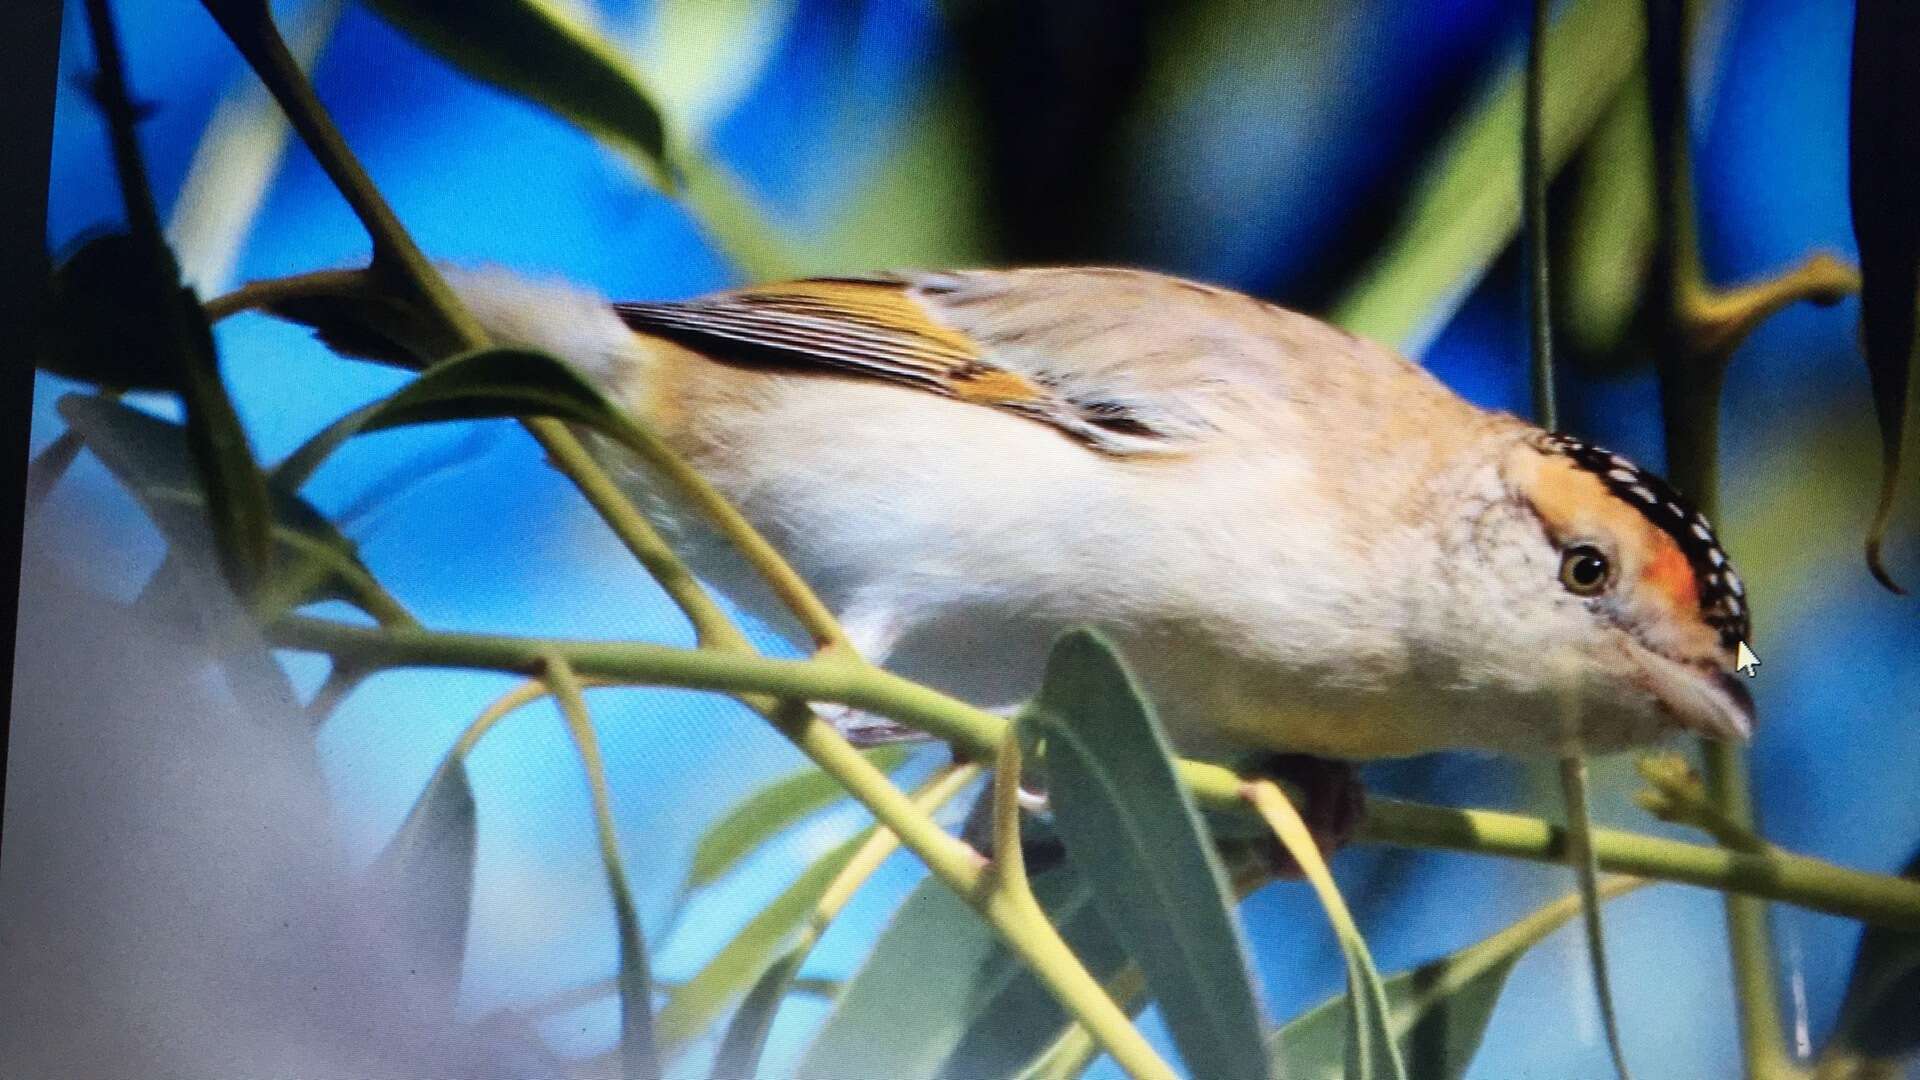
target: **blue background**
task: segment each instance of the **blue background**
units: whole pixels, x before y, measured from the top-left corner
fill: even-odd
[[[1895,870],[1920,840],[1920,803],[1911,796],[1920,729],[1909,706],[1920,686],[1914,608],[1872,585],[1857,552],[1872,498],[1877,451],[1851,303],[1792,308],[1765,324],[1735,355],[1726,397],[1722,534],[1755,595],[1761,727],[1753,753],[1766,832],[1790,848],[1872,870]],[[1374,207],[1368,202],[1517,48],[1519,4],[1365,2],[1289,19],[1198,7],[1206,60],[1129,127],[1134,159],[1115,247],[1132,260],[1281,297],[1331,295],[1321,269]],[[738,280],[677,206],[649,190],[618,157],[545,112],[460,76],[358,7],[347,7],[315,71],[319,93],[406,225],[434,257],[563,276],[619,297],[680,297]],[[309,487],[316,504],[344,519],[372,568],[428,626],[685,642],[673,612],[517,428],[495,424],[382,434],[352,443]],[[953,200],[864,231],[834,231],[911,150],[955,48],[932,2],[795,0],[763,65],[712,120],[710,145],[793,234],[842,236],[834,268],[851,272],[901,258],[928,265],[991,257],[966,230],[981,197],[967,168],[904,178]],[[1817,248],[1852,257],[1845,168],[1850,5],[1814,0],[1743,0],[1708,23],[1696,141],[1701,235],[1709,275],[1728,284],[1775,271]],[[852,810],[812,821],[666,926],[680,871],[704,824],[758,784],[799,766],[798,756],[737,707],[686,693],[594,692],[622,834],[664,979],[684,977],[805,863],[861,824]],[[465,1002],[476,1015],[610,977],[616,948],[582,780],[559,719],[543,703],[507,721],[471,757],[482,835]],[[1609,906],[1616,981],[1630,1058],[1650,1078],[1733,1075],[1733,1011],[1717,897],[1665,886]],[[393,830],[448,744],[508,680],[456,672],[382,675],[354,695],[321,736],[340,831],[355,860],[369,860]],[[1354,849],[1334,860],[1383,969],[1397,970],[1482,937],[1568,885],[1563,872],[1475,858]],[[162,210],[173,203],[215,104],[244,81],[241,66],[204,11],[185,0],[117,4],[136,92],[159,106],[142,133]],[[245,316],[218,328],[226,372],[259,456],[272,461],[340,412],[397,386],[398,373],[333,359],[298,330]],[[1562,933],[1519,966],[1474,1076],[1608,1076],[1577,936]],[[238,262],[238,280],[354,263],[368,253],[364,235],[307,153],[294,147],[274,174]],[[159,541],[102,469],[85,458],[32,528],[102,591],[130,596],[161,556]],[[1509,254],[1419,358],[1478,404],[1525,410],[1523,306]],[[1341,970],[1323,919],[1303,887],[1278,884],[1243,909],[1271,1018],[1286,1019],[1339,987]],[[119,214],[99,121],[67,78],[58,105],[48,234],[56,249]],[[1818,1046],[1841,993],[1857,927],[1786,908],[1777,912],[1792,1033]],[[1650,463],[1661,458],[1645,356],[1630,370],[1570,374],[1569,427]],[[1466,805],[1549,806],[1553,795],[1519,765],[1460,756],[1376,768],[1377,787]],[[846,975],[919,873],[898,858],[856,900],[813,959],[809,973]],[[541,1030],[569,1055],[603,1052],[616,1034],[612,997],[548,1021]],[[790,1061],[826,1006],[798,997],[781,1015],[769,1060]],[[1638,829],[1660,829],[1629,803],[1630,769],[1603,762],[1603,817]],[[604,2],[597,19],[615,41],[638,50],[651,6]],[[35,400],[35,448],[60,430],[51,403],[71,386],[43,376]],[[78,6],[68,15],[63,73],[88,67]],[[1897,575],[1920,576],[1910,525],[1890,545]],[[318,680],[318,665],[292,659],[303,686]],[[1248,21],[1268,23],[1268,38],[1235,35]],[[317,5],[279,5],[295,21]]]

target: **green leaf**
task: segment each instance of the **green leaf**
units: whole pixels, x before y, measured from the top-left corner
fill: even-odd
[[[394,26],[469,75],[544,106],[596,136],[622,148],[664,189],[673,185],[667,126],[648,89],[615,48],[593,29],[567,16],[556,4],[542,0],[470,0],[461,4],[436,0],[365,0],[368,6]]]
[[[477,838],[475,802],[462,760],[449,756],[441,764],[395,834],[367,872],[369,883],[399,921],[405,939],[418,944],[422,981],[451,1014],[457,998],[467,942]]]
[[[801,821],[847,798],[846,790],[830,776],[816,767],[805,767],[762,788],[740,801],[705,832],[695,850],[683,892],[689,893],[715,883],[763,845]],[[908,758],[911,748],[890,745],[867,752],[868,760],[883,771],[892,772]]]
[[[806,957],[796,948],[769,967],[755,983],[729,1022],[715,1056],[710,1076],[714,1080],[751,1080],[759,1074],[759,1065],[767,1039],[780,1007],[793,987],[794,978]]]
[[[72,379],[115,389],[179,390],[181,383],[180,370],[170,360],[170,342],[162,306],[193,303],[174,282],[156,279],[143,245],[127,234],[115,232],[96,236],[83,242],[62,260],[53,273],[48,324],[38,364],[42,369]]]
[[[228,584],[214,566],[216,550],[207,518],[205,496],[197,480],[181,426],[159,420],[110,398],[67,394],[56,406],[69,426],[133,496],[170,546],[160,571],[189,589],[187,613],[197,620],[207,612],[225,612],[232,607]],[[216,615],[217,626],[204,627],[219,633],[216,643],[227,677],[252,699],[283,702],[290,715],[298,712],[296,694],[255,628],[239,619]]]
[[[1266,1080],[1267,1064],[1243,940],[1234,916],[1231,889],[1189,792],[1176,780],[1171,745],[1112,648],[1097,634],[1079,629],[1063,635],[1050,652],[1043,689],[1018,720],[1030,759],[1042,759],[1055,823],[1072,861],[1090,881],[1103,914],[1140,968],[1186,1064],[1195,1075],[1222,1080]]]
[[[1920,1000],[1920,933],[1870,925],[1863,930],[1849,983],[1831,1039],[1821,1058],[1846,1057],[1874,1060],[1899,1059],[1920,1050],[1920,1011],[1914,1007]],[[1904,877],[1920,881],[1920,852],[1916,852],[1901,872]]]
[[[1867,541],[1867,557],[1871,571],[1889,590],[1902,592],[1882,564],[1881,549],[1894,509],[1916,355],[1916,303],[1920,301],[1920,138],[1913,125],[1912,104],[1920,95],[1920,70],[1912,61],[1920,49],[1920,9],[1902,0],[1857,0],[1853,47],[1850,134],[1850,202],[1861,267],[1862,340],[1882,442],[1882,487]]]
[[[184,428],[110,399],[84,395],[67,395],[57,405],[62,416],[141,505],[172,547],[184,551],[212,550],[205,498],[193,469]],[[271,537],[275,551],[272,600],[287,607],[329,598],[345,599],[386,622],[407,619],[359,559],[356,547],[307,501],[282,490],[272,493]]]
[[[275,485],[295,491],[342,445],[357,434],[411,425],[466,420],[535,416],[547,416],[583,424],[619,438],[630,435],[633,423],[563,361],[532,351],[499,348],[474,351],[439,362],[392,395],[349,412],[320,431],[275,468]]]
[[[1522,111],[1522,73],[1516,68],[1503,75],[1497,86],[1443,141],[1433,166],[1403,207],[1402,218],[1383,248],[1332,312],[1331,320],[1358,334],[1410,349],[1435,331],[1517,234],[1521,212],[1518,142]],[[1544,104],[1542,141],[1549,176],[1558,171],[1599,122],[1633,72],[1644,49],[1645,31],[1640,5],[1612,0],[1573,0],[1550,28],[1545,55],[1548,89]]]
[[[843,1080],[847,1077],[886,1077],[890,1080],[968,1080],[1011,1075],[1046,1047],[1067,1024],[1066,1014],[1024,961],[1007,948],[1002,938],[943,883],[924,881],[894,916],[868,960],[844,989],[838,1005],[806,1053],[796,1075],[801,1080]],[[1089,880],[1069,864],[1036,875],[1031,881],[1035,896],[1069,947],[1097,979],[1110,980],[1127,960],[1101,915]]]
[[[663,1056],[670,1058],[703,1033],[782,956],[826,890],[867,837],[869,830],[844,842],[811,865],[795,882],[752,918],[694,977],[674,989],[656,1017],[656,1033]]]
[[[617,434],[632,422],[565,362],[531,351],[499,348],[466,354],[437,364],[387,399],[380,410],[369,417],[364,428],[371,431],[423,423],[530,415],[550,416]]]
[[[1580,912],[1580,897],[1574,895],[1561,898],[1482,942],[1388,979],[1384,985],[1390,1008],[1391,1026],[1411,1076],[1423,1080],[1460,1080],[1476,1054],[1510,971],[1523,954]],[[1275,1075],[1292,1080],[1346,1080],[1346,1049],[1350,1023],[1348,995],[1338,994],[1285,1025],[1268,1039]],[[1603,896],[1611,898],[1643,883],[1618,878],[1602,887]]]
[[[1594,851],[1589,772],[1585,756],[1576,753],[1563,757],[1559,763],[1562,797],[1567,820],[1568,858],[1577,880],[1590,978],[1598,1006],[1602,1029],[1616,1075],[1622,1080],[1630,1080],[1614,1002],[1602,917],[1598,862]]]

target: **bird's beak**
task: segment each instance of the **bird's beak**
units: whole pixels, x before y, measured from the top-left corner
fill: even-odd
[[[1668,716],[1680,727],[1710,738],[1743,742],[1751,736],[1756,706],[1745,678],[1733,672],[1716,668],[1708,670],[1659,657],[1652,672],[1655,692]]]
[[[1716,671],[1713,677],[1716,688],[1731,706],[1730,736],[1743,740],[1751,737],[1755,713],[1755,703],[1748,684],[1749,678],[1732,671]]]

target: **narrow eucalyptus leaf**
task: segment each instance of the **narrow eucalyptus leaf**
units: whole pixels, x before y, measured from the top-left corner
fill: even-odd
[[[422,981],[451,1014],[455,1005],[466,948],[477,843],[476,805],[462,762],[449,758],[440,766],[398,830],[367,873],[369,884],[399,923],[406,940],[417,943]]]
[[[1903,0],[1857,0],[1853,49],[1849,154],[1851,211],[1860,256],[1862,340],[1882,442],[1882,484],[1879,502],[1867,541],[1868,566],[1883,586],[1901,592],[1881,562],[1881,548],[1894,509],[1916,353],[1916,302],[1920,300],[1920,131],[1913,122],[1912,105],[1920,96],[1920,69],[1912,60],[1920,50],[1920,8]]]
[[[1460,1080],[1472,1063],[1511,970],[1525,952],[1581,912],[1581,899],[1576,895],[1561,898],[1485,940],[1384,981],[1391,1027],[1410,1076],[1422,1080]],[[1350,1027],[1348,996],[1338,994],[1288,1023],[1268,1038],[1275,1075],[1292,1080],[1345,1080],[1347,1047]],[[1638,885],[1618,879],[1603,886],[1602,895],[1608,899]]]
[[[1653,262],[1655,186],[1652,137],[1644,76],[1638,70],[1568,166],[1575,184],[1565,217],[1562,249],[1556,252],[1555,324],[1583,355],[1615,365],[1641,361],[1635,350],[1625,347]]]
[[[1920,1048],[1920,951],[1920,933],[1870,925],[1863,930],[1849,982],[1830,1043],[1823,1056],[1848,1056],[1872,1059],[1901,1059]],[[1920,852],[1916,852],[1902,871],[1903,876],[1920,881]]]
[[[199,620],[207,612],[232,608],[227,584],[214,565],[217,553],[204,498],[181,427],[139,411],[111,398],[76,394],[63,397],[56,405],[63,419],[136,500],[168,543],[169,555],[161,570],[189,591],[189,603],[178,609]],[[284,703],[290,714],[298,709],[291,684],[252,626],[228,625],[236,620],[221,619],[219,647],[227,676],[247,694]]]
[[[840,783],[818,768],[805,767],[747,796],[707,829],[697,845],[683,891],[689,892],[705,887],[720,879],[761,847],[802,820],[848,797]],[[866,756],[877,767],[890,773],[906,760],[911,749],[892,745],[871,751]]]
[[[896,913],[866,962],[846,986],[832,1015],[807,1051],[796,1075],[803,1080],[840,1080],[852,1076],[883,1076],[891,1080],[967,1080],[1011,1075],[1051,1043],[1068,1022],[1066,1014],[1024,961],[1009,950],[999,935],[943,883],[924,881]],[[1117,973],[1126,960],[1094,903],[1092,885],[1073,867],[1062,865],[1032,878],[1034,894],[1063,939],[1097,979],[1107,980]]]
[[[1072,631],[1061,637],[1050,654],[1041,692],[1018,721],[1044,744],[1045,773],[1055,823],[1072,861],[1091,882],[1101,911],[1142,972],[1186,1064],[1193,1074],[1221,1080],[1266,1080],[1268,1067],[1243,939],[1234,914],[1231,888],[1189,793],[1177,780],[1170,743],[1112,648],[1092,631]]]
[[[779,1008],[793,988],[794,975],[805,958],[796,950],[769,967],[755,983],[728,1024],[716,1054],[711,1074],[712,1080],[753,1080],[759,1073],[759,1062]]]
[[[759,80],[801,8],[797,0],[659,0],[651,6],[639,37],[649,82],[659,99],[686,128],[697,132],[709,129],[741,102]]]
[[[71,394],[58,402],[58,411],[148,514],[171,545],[189,550],[212,549],[206,499],[195,474],[184,428],[108,398]],[[291,606],[323,599],[342,599],[369,608],[368,592],[379,589],[352,544],[309,502],[289,492],[271,491],[274,584],[279,602]]]
[[[814,910],[828,886],[851,859],[864,839],[864,834],[845,841],[807,868],[798,879],[750,920],[693,978],[673,989],[656,1017],[657,1038],[663,1057],[670,1060],[692,1040],[699,1037],[785,953],[794,936]]]
[[[541,0],[470,0],[462,4],[432,0],[364,0],[381,17],[467,74],[545,107],[597,137],[620,147],[647,167],[656,183],[672,187],[666,124],[650,93],[620,53],[593,29],[563,14],[555,4]]]
[[[412,425],[465,420],[536,416],[556,417],[616,435],[631,422],[565,363],[539,353],[513,349],[483,349],[440,361],[392,395],[346,414],[321,431],[275,469],[275,486],[296,490],[343,444],[358,434]]]
[[[366,430],[457,420],[533,415],[548,416],[601,429],[617,428],[626,419],[595,389],[563,362],[538,352],[508,348],[491,348],[465,354],[436,364],[386,400],[382,408],[368,419]]]

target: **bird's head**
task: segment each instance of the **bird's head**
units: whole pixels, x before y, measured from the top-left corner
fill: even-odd
[[[1559,741],[1602,750],[1643,743],[1680,730],[1728,740],[1749,736],[1755,708],[1744,679],[1734,671],[1738,647],[1750,634],[1745,589],[1707,521],[1666,482],[1619,456],[1566,435],[1536,432],[1508,444],[1497,467],[1498,481],[1482,491],[1460,539],[1472,551],[1469,588],[1502,598],[1471,616],[1472,631],[1451,650],[1459,684],[1497,685],[1543,704],[1557,703],[1570,729]],[[1537,727],[1524,741],[1538,743]]]

